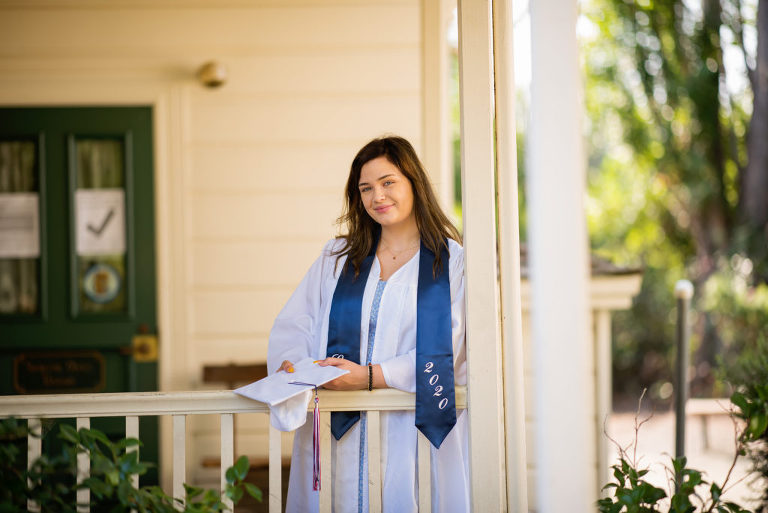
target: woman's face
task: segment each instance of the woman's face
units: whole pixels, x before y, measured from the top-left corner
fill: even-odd
[[[370,217],[383,227],[395,227],[403,223],[415,223],[413,187],[407,177],[393,164],[386,157],[382,156],[369,161],[362,166],[358,185],[363,205]]]

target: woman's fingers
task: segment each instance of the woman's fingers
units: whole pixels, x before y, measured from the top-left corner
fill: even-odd
[[[321,360],[315,360],[313,363],[323,366],[334,366],[344,370],[350,371],[349,373],[339,377],[323,385],[324,388],[332,390],[357,390],[367,388],[367,366],[363,366],[346,359],[340,358],[328,357]]]
[[[322,360],[317,360],[314,362],[321,366],[342,366],[342,368],[345,364],[349,364],[353,363],[348,360],[341,358],[328,357]]]
[[[329,357],[322,360],[317,360],[313,362],[317,364],[323,366],[339,366],[343,367],[347,364],[353,363],[341,358],[337,358]],[[294,371],[293,363],[288,360],[284,360],[280,366],[277,371],[285,371],[289,373],[293,373]]]
[[[328,358],[322,363],[317,363],[326,366],[335,366],[344,370],[350,371],[349,373],[339,377],[323,385],[325,388],[333,390],[358,390],[367,388],[367,366],[363,366],[355,363],[348,360],[336,358]]]

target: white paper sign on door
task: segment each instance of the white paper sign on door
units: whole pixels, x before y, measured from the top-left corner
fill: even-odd
[[[37,193],[0,193],[0,258],[37,258],[40,254],[39,207],[39,198]]]
[[[125,252],[125,197],[123,189],[78,189],[75,193],[76,213],[75,217],[76,233],[76,251],[78,255],[85,256],[108,255],[121,254]]]

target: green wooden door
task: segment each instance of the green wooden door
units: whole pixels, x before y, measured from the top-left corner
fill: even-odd
[[[50,393],[148,391],[157,390],[155,248],[152,131],[152,110],[148,107],[79,108],[0,108],[0,395]],[[157,421],[152,417],[140,421],[141,459],[157,462]],[[123,436],[123,419],[94,420],[91,425],[117,436]],[[156,471],[141,483],[157,482]]]

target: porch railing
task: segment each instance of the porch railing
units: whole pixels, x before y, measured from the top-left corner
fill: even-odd
[[[89,428],[92,417],[125,417],[126,437],[140,438],[138,417],[143,416],[171,416],[173,420],[173,497],[184,498],[186,429],[186,416],[217,414],[221,420],[221,486],[223,491],[226,483],[225,470],[234,463],[234,413],[269,413],[268,405],[241,397],[230,391],[192,391],[187,392],[161,392],[8,396],[0,397],[0,417],[12,417],[28,419],[30,429],[38,432],[42,418],[75,418],[77,428]],[[321,471],[326,480],[319,493],[319,511],[331,513],[330,412],[335,411],[350,411],[361,410],[368,411],[369,511],[381,512],[380,435],[380,415],[381,411],[414,410],[415,395],[392,389],[383,389],[371,391],[319,391]],[[269,468],[268,489],[269,513],[282,512],[281,479],[281,433],[269,424]],[[418,483],[430,483],[431,464],[429,454],[430,442],[419,432],[418,439]],[[419,511],[431,511],[431,486],[419,486]],[[41,453],[41,438],[28,436],[28,462],[33,462]],[[80,454],[77,462],[78,482],[89,476],[90,464],[87,454]],[[466,387],[456,387],[456,408],[466,408]],[[77,492],[77,502],[88,504],[91,491],[84,489]],[[36,504],[29,503],[28,510],[36,512]],[[138,476],[134,476],[134,485],[138,486]],[[81,511],[90,511],[86,506]]]

